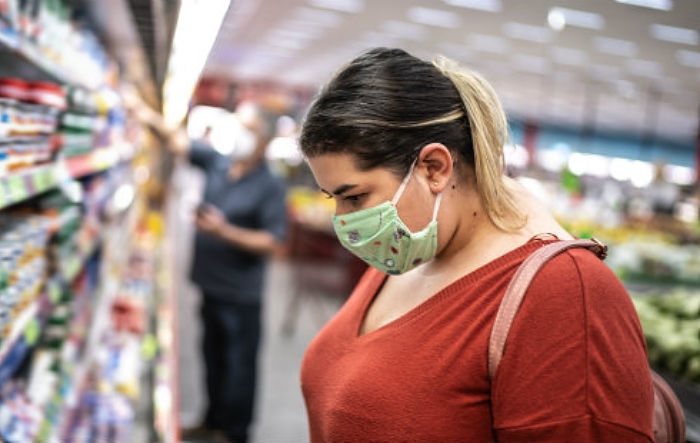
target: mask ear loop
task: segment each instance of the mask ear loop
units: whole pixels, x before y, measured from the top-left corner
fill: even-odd
[[[411,165],[407,174],[403,180],[395,195],[391,201],[391,202],[394,207],[402,195],[412,175],[412,173],[417,162],[417,158]]]
[[[440,192],[437,196],[433,211],[432,220],[433,221],[435,221],[437,217],[438,211],[439,213],[439,209],[441,202],[442,196],[442,192]]]

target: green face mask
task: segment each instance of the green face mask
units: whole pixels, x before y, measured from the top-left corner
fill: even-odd
[[[435,256],[437,249],[437,222],[436,218],[439,208],[442,194],[438,194],[433,210],[432,220],[423,230],[413,233],[409,230],[399,217],[395,206],[404,191],[413,171],[413,164],[391,202],[386,202],[377,206],[339,216],[333,216],[333,223],[336,234],[342,245],[369,265],[387,274],[396,275],[404,273],[430,260]]]

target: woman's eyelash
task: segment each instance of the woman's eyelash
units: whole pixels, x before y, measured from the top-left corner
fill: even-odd
[[[344,200],[355,201],[360,200],[358,199],[365,195],[366,194],[358,194],[356,195],[351,195],[344,197]]]

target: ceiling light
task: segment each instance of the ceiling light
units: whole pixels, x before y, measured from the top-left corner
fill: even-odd
[[[561,47],[553,47],[551,50],[551,54],[554,60],[558,63],[571,66],[582,66],[586,63],[587,59],[587,55],[584,51],[576,49]]]
[[[366,31],[361,36],[360,40],[366,48],[378,47],[383,46],[385,47],[390,46],[398,46],[398,41],[399,37],[395,35],[391,35],[386,33],[373,31]]]
[[[504,54],[508,52],[510,48],[508,41],[503,38],[482,34],[470,34],[468,38],[469,45],[474,49],[482,51],[500,54]]]
[[[522,23],[512,22],[507,22],[502,26],[503,33],[509,37],[539,43],[546,43],[550,41],[552,37],[551,29],[540,26],[536,26]]]
[[[416,6],[409,9],[407,13],[409,19],[416,23],[448,28],[457,28],[463,24],[458,14],[448,11],[429,8]]]
[[[166,123],[177,126],[185,117],[193,91],[200,76],[227,11],[229,7],[230,0],[182,0],[179,10],[176,27],[173,37],[171,54],[169,58],[167,72],[163,87],[163,113]]]
[[[555,22],[563,20],[564,24],[588,29],[599,30],[603,29],[605,22],[604,18],[599,14],[583,11],[558,7],[550,9],[548,16],[548,19],[551,27],[551,22],[550,17],[554,17]]]
[[[676,57],[679,63],[685,66],[693,68],[700,68],[700,52],[696,52],[687,50],[680,50],[676,52]]]
[[[544,74],[550,71],[550,64],[548,60],[542,57],[528,55],[520,54],[513,57],[518,70],[540,74]]]
[[[437,49],[439,53],[443,54],[448,57],[460,62],[474,61],[476,58],[473,52],[466,47],[466,45],[447,42],[439,42],[437,45]]]
[[[566,25],[566,18],[563,12],[558,9],[554,8],[549,11],[547,18],[547,22],[551,29],[558,32],[564,29]]]
[[[647,77],[659,77],[662,71],[661,66],[656,62],[647,60],[631,59],[625,61],[625,65],[627,69],[630,73]]]
[[[673,9],[673,0],[615,0],[619,3],[643,7],[658,10],[669,11]]]
[[[335,10],[343,12],[358,13],[363,11],[365,7],[363,0],[308,0],[311,5],[315,7]]]
[[[340,24],[343,20],[343,16],[339,13],[327,10],[322,10],[306,7],[295,9],[294,18],[301,22],[305,23],[306,25],[332,28]]]
[[[274,29],[268,34],[268,38],[273,39],[276,39],[312,40],[319,37],[322,33],[322,29],[317,27],[309,27],[295,26],[299,23],[287,22],[282,27]]]
[[[418,40],[425,40],[428,36],[428,32],[425,27],[418,24],[394,20],[391,20],[384,23],[381,27],[382,30],[396,36]]]
[[[288,50],[293,50],[297,51],[306,48],[309,44],[309,40],[289,39],[282,39],[274,37],[270,37],[266,39],[266,43],[269,45],[281,48]]]
[[[698,45],[700,42],[700,34],[697,30],[685,28],[675,27],[657,24],[651,24],[650,30],[653,37],[659,40],[677,43],[693,45]]]
[[[502,8],[502,4],[501,0],[443,0],[447,4],[453,6],[461,7],[478,10],[492,12],[500,12]]]
[[[618,56],[631,57],[636,56],[638,49],[635,43],[630,41],[605,37],[596,37],[594,40],[594,45],[599,52]]]
[[[620,70],[617,66],[601,65],[594,65],[591,67],[591,71],[594,78],[607,81],[611,81],[620,77]]]

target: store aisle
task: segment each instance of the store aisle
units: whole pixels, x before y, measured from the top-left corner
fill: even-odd
[[[318,317],[312,317],[309,309],[302,306],[292,334],[283,334],[282,324],[292,286],[292,269],[285,260],[277,260],[272,262],[268,275],[265,298],[263,343],[260,352],[260,373],[256,419],[251,436],[251,443],[302,443],[308,441],[305,411],[299,383],[299,372],[301,360],[308,344],[320,327]],[[179,336],[180,419],[183,426],[196,425],[202,415],[205,405],[203,370],[200,353],[201,332],[199,314],[199,293],[186,277],[190,261],[191,215],[197,203],[201,178],[195,170],[184,168],[177,172],[175,179],[174,200],[179,204],[171,206],[175,220],[178,252],[177,261],[178,314]],[[329,301],[327,313],[338,307]]]

